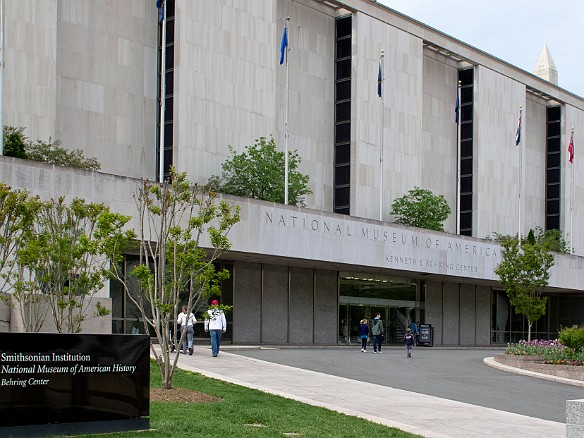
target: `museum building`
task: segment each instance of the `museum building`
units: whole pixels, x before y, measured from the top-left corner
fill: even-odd
[[[513,310],[493,271],[501,260],[500,245],[489,238],[494,233],[514,235],[537,227],[561,230],[574,253],[557,255],[550,279],[547,314],[535,324],[533,337],[552,338],[562,326],[584,323],[584,236],[577,217],[584,207],[582,169],[578,155],[570,162],[567,151],[573,128],[575,146],[584,127],[584,99],[558,86],[558,75],[547,47],[543,49],[535,75],[370,0],[219,0],[213,1],[168,0],[159,12],[154,1],[108,2],[97,0],[24,0],[6,4],[3,124],[25,127],[29,139],[55,139],[101,162],[101,172],[91,172],[0,156],[0,181],[48,198],[63,195],[106,203],[113,211],[136,216],[133,194],[142,179],[160,180],[172,166],[202,184],[219,173],[231,146],[239,152],[259,138],[273,136],[280,150],[297,150],[302,161],[298,170],[310,177],[306,208],[224,195],[223,199],[241,207],[241,220],[228,235],[233,247],[219,262],[232,273],[222,286],[221,303],[234,305],[227,334],[235,344],[347,344],[357,342],[358,321],[379,312],[386,325],[386,343],[396,343],[411,320],[433,326],[433,346],[482,346],[524,339],[527,322]],[[453,210],[442,233],[398,225],[390,214],[392,202],[417,186],[444,196]],[[113,282],[101,294],[113,313],[87,327],[87,331],[127,333],[140,329],[139,313]],[[4,330],[18,330],[17,315],[2,311],[0,317]],[[281,65],[283,27],[287,28],[288,45]],[[129,271],[137,259],[129,253],[125,262]]]

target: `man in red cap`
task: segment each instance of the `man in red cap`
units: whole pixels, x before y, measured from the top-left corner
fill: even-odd
[[[216,358],[219,353],[221,335],[226,332],[226,319],[223,310],[217,308],[219,304],[217,300],[212,300],[211,305],[207,312],[207,317],[205,320],[205,332],[210,332],[212,351],[212,356]]]

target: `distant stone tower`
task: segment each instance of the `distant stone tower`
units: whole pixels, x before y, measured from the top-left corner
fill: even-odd
[[[558,72],[550,53],[546,44],[544,47],[538,58],[535,66],[533,72],[535,75],[552,83],[556,85],[558,84]]]

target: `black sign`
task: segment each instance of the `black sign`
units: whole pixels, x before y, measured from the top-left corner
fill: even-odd
[[[431,346],[433,345],[432,332],[432,328],[431,324],[423,324],[419,326],[419,333],[418,344],[420,345]]]
[[[14,333],[0,333],[0,427],[15,426],[130,419],[149,416],[149,337],[145,335],[92,335],[70,334]]]

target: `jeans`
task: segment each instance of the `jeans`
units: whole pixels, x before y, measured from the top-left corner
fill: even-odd
[[[379,351],[381,351],[382,339],[383,335],[374,335],[373,338],[373,346],[374,352]]]
[[[193,340],[194,330],[192,325],[188,325],[190,326],[187,326],[187,332],[185,337],[183,340],[183,350],[186,354],[188,346],[188,349],[191,349],[193,345]]]
[[[219,352],[221,336],[222,334],[222,330],[220,329],[211,329],[210,331],[209,329],[210,334],[212,351],[212,356],[217,356]]]

